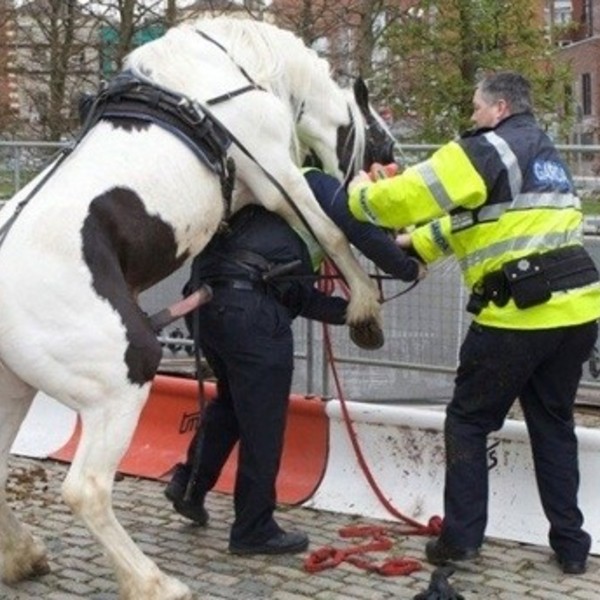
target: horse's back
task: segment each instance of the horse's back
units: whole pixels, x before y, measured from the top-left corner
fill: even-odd
[[[158,344],[135,300],[136,293],[167,276],[211,238],[222,213],[219,180],[202,165],[188,149],[163,131],[134,136],[102,124],[100,131],[68,157],[21,209],[0,246],[0,359],[23,378],[52,395],[61,393],[61,387],[80,389],[97,381],[145,382],[160,359]],[[131,144],[142,145],[149,141],[160,143],[161,160],[157,164],[149,153],[132,151]],[[41,181],[9,201],[6,216],[14,214],[15,209]],[[102,144],[107,145],[103,156],[98,149]]]

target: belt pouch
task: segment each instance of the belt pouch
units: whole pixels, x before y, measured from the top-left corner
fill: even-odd
[[[547,278],[539,255],[530,255],[526,257],[505,263],[502,268],[508,282],[514,302],[518,308],[523,309],[544,303],[551,298],[551,291],[550,284]]]

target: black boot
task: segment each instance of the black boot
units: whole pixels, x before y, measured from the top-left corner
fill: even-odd
[[[434,565],[444,565],[449,562],[460,561],[467,561],[475,559],[479,553],[479,548],[475,548],[465,547],[463,548],[447,544],[440,538],[428,541],[425,548],[425,552],[428,562]]]
[[[181,463],[177,464],[172,478],[165,488],[164,493],[167,498],[171,501],[176,512],[200,526],[204,526],[208,523],[209,517],[208,511],[204,507],[204,495],[197,495],[192,492],[192,498],[186,501],[184,498],[191,471],[191,468],[187,465]]]

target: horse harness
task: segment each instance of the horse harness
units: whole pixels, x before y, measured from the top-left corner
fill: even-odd
[[[132,119],[155,124],[162,127],[182,140],[211,171],[219,176],[225,207],[224,225],[228,222],[231,215],[231,205],[235,176],[235,161],[226,154],[232,142],[249,158],[259,166],[265,175],[279,190],[313,236],[312,229],[285,190],[254,158],[248,150],[207,108],[254,90],[267,91],[254,81],[244,68],[231,57],[226,47],[201,30],[196,30],[197,34],[224,52],[248,82],[244,86],[205,101],[203,105],[196,101],[160,86],[145,78],[142,73],[135,73],[130,70],[123,71],[112,80],[94,97],[87,100],[87,113],[83,130],[79,135],[78,140],[100,120]],[[303,101],[296,122],[300,120],[304,111]]]
[[[235,161],[226,154],[233,139],[230,133],[206,108],[202,108],[198,102],[156,85],[137,76],[131,71],[124,71],[103,86],[96,95],[82,94],[79,103],[80,117],[84,125],[73,142],[59,151],[58,158],[44,176],[16,207],[13,214],[0,229],[0,246],[23,209],[44,185],[60,165],[72,152],[91,128],[103,119],[115,120],[124,119],[154,123],[175,135],[189,147],[205,166],[219,176],[225,207],[225,224],[231,215],[231,202],[235,177]],[[249,78],[246,72],[242,70],[250,84],[207,101],[206,105],[214,105],[255,89],[263,89]]]
[[[102,119],[116,122],[127,119],[158,125],[185,143],[202,163],[219,177],[225,205],[225,219],[229,218],[231,211],[231,204],[235,175],[235,164],[232,158],[227,156],[227,151],[231,143],[231,138],[226,128],[215,118],[195,101],[191,99],[143,80],[127,69],[115,77],[93,98],[89,99],[83,132],[85,133]],[[215,104],[258,87],[254,85],[249,85],[214,99],[208,104]]]

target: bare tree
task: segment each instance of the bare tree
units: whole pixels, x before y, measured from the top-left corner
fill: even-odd
[[[402,18],[412,2],[405,0],[340,0],[333,2],[326,0],[274,0],[271,9],[276,23],[299,34],[307,45],[311,46],[328,59],[337,78],[343,84],[347,84],[359,74],[369,81],[375,98],[379,98],[380,105],[386,103],[382,95],[385,85],[384,75],[391,70],[390,57],[383,42],[389,28]]]
[[[18,128],[18,104],[14,66],[16,52],[14,47],[15,21],[14,7],[11,0],[0,0],[0,131],[3,136],[13,136]]]
[[[76,121],[73,99],[83,79],[92,77],[96,70],[96,52],[90,50],[94,37],[93,25],[87,19],[76,0],[33,0],[17,8],[15,12],[16,33],[15,38],[16,72],[21,102],[21,118],[27,119],[29,134],[43,139],[58,140],[64,132],[70,130]]]
[[[15,46],[18,63],[16,70],[21,98],[21,118],[23,134],[56,141],[78,127],[77,99],[81,91],[94,91],[101,80],[120,70],[125,55],[136,46],[162,34],[167,28],[175,23],[183,0],[37,0],[29,0],[14,11],[17,33]]]
[[[167,26],[167,17],[174,22],[177,9],[176,0],[169,0],[165,6],[164,0],[96,0],[85,4],[85,12],[96,21],[99,31],[105,35],[104,42],[112,41],[110,58],[114,72],[120,70],[125,56],[136,46],[150,38],[163,32]],[[149,33],[152,26],[156,27],[154,33]],[[143,34],[148,34],[145,40]],[[105,46],[105,51],[109,50]]]

